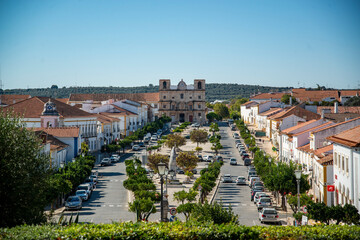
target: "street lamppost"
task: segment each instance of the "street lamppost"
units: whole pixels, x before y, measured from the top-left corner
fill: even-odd
[[[300,180],[301,178],[302,170],[295,170],[295,174],[297,183],[297,191],[298,199],[297,208],[297,212],[301,211],[300,210]]]
[[[165,174],[166,164],[162,162],[160,162],[157,166],[158,172],[160,176],[161,190],[161,203],[160,216],[161,214],[160,221],[162,222],[164,221],[163,216],[163,207],[164,209],[163,202],[163,177]]]

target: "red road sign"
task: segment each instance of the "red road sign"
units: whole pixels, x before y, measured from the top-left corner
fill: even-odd
[[[170,210],[170,214],[174,216],[177,212],[176,208],[171,208]]]
[[[327,191],[330,192],[334,192],[335,190],[335,186],[333,185],[327,185]]]

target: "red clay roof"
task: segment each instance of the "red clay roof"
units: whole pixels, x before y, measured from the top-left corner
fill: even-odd
[[[328,154],[328,155],[316,161],[318,162],[322,165],[333,165],[333,154]]]
[[[284,94],[288,94],[290,93],[280,92],[282,93],[276,92],[278,93],[261,93],[254,96],[250,97],[250,99],[281,99]]]
[[[333,145],[331,144],[329,145],[327,145],[327,146],[316,149],[314,152],[315,155],[321,158],[321,157],[325,157],[324,156],[323,154],[328,152],[332,152],[333,148]]]
[[[289,109],[285,111],[281,112],[269,117],[269,119],[276,120],[282,120],[282,119],[291,115],[295,115],[299,117],[303,118],[306,120],[318,119],[322,117],[321,116],[317,114],[310,111],[304,109],[298,106],[294,106]]]
[[[360,106],[338,106],[338,113],[356,113],[360,114]],[[317,113],[320,114],[321,114],[323,109],[328,109],[332,112],[330,113],[334,113],[334,106],[318,106],[317,109]]]
[[[157,102],[160,100],[159,96],[159,92],[155,92],[153,93],[130,93],[110,94],[71,94],[70,97],[69,101],[72,102],[74,101],[79,102],[77,101],[82,102],[88,100],[99,101],[105,101],[111,99],[120,100],[127,99],[135,101],[150,102]]]
[[[328,137],[327,139],[336,143],[350,147],[359,147],[360,145],[360,126],[357,126],[357,127],[344,131],[336,135]]]
[[[47,133],[56,137],[60,137],[64,138],[71,137],[79,137],[79,131],[80,133],[79,127],[59,127],[57,128],[34,128],[35,131],[42,131]]]
[[[50,99],[47,97],[31,97],[33,98],[26,99],[19,102],[3,108],[7,110],[12,110],[17,114],[21,115],[25,118],[39,118],[44,110],[44,104]],[[51,99],[52,102],[55,103],[57,110],[61,117],[67,118],[86,117],[96,117],[96,115],[87,112],[54,99]]]
[[[327,127],[317,130],[313,131],[313,133],[315,133],[331,128],[347,123],[352,121],[359,120],[360,118],[360,117],[352,119],[351,119],[347,121],[341,122]]]
[[[298,150],[306,152],[311,152],[310,145],[310,143],[307,144],[297,148]]]
[[[259,114],[261,116],[268,116],[272,114],[277,113],[279,111],[284,110],[281,108],[270,108],[269,110]]]
[[[328,122],[327,122],[323,124],[317,126],[307,130],[305,130],[301,132],[295,134],[292,136],[297,136],[302,134],[306,132],[312,132],[314,130],[321,128],[323,128],[329,125],[333,124],[334,123],[330,121]]]
[[[99,113],[101,114],[97,114],[97,117],[98,121],[102,122],[103,123],[109,123],[117,121],[119,121],[119,119],[109,116],[107,116],[103,114]]]
[[[138,115],[138,114],[127,110],[117,106],[113,104],[112,105],[113,107],[118,110],[122,113],[126,114],[127,115]]]
[[[69,100],[69,98],[56,98],[56,100],[67,104]]]
[[[306,122],[302,122],[297,125],[286,129],[281,132],[282,133],[284,134],[288,134],[295,130],[296,130],[303,127],[316,121],[318,120],[316,119],[311,120]]]
[[[241,105],[242,106],[254,105],[258,105],[259,103],[255,101],[249,101]]]
[[[10,105],[29,98],[32,96],[28,95],[15,95],[5,94],[1,94],[0,97],[0,104]]]
[[[301,101],[301,102],[310,101],[314,102],[315,101],[321,102],[323,99],[332,97],[337,100],[340,101],[340,92],[337,90],[307,90],[303,88],[299,88],[297,89],[292,89],[292,96]]]

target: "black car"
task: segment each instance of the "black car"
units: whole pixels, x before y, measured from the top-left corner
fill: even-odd
[[[198,161],[202,162],[203,160],[202,155],[197,155],[198,159]]]
[[[177,174],[184,174],[185,173],[184,170],[183,170],[179,168],[176,170]]]
[[[137,145],[141,146],[139,147],[144,147],[145,146],[144,142],[138,142]]]

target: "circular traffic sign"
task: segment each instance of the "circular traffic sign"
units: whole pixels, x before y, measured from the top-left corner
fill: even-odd
[[[307,209],[306,206],[303,206],[302,209],[303,213],[307,213]]]
[[[170,210],[170,214],[174,216],[177,212],[176,208],[171,208]]]

